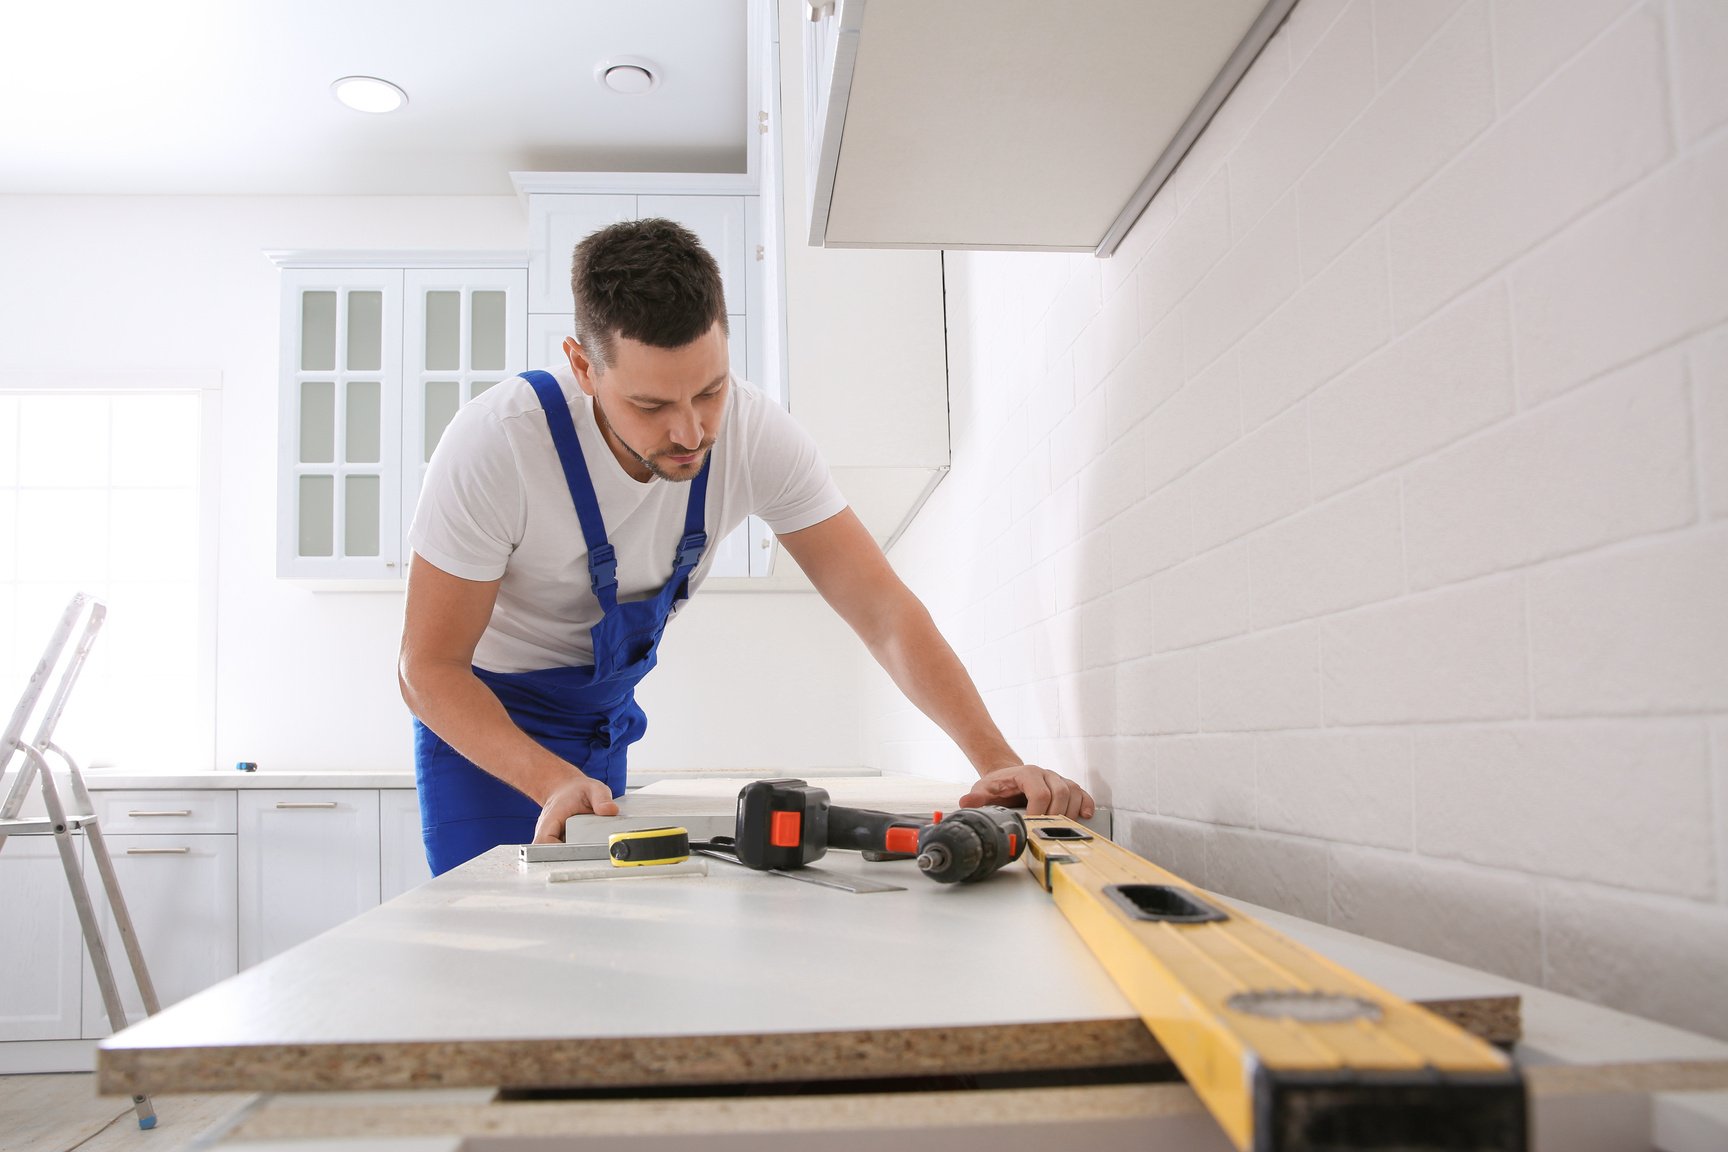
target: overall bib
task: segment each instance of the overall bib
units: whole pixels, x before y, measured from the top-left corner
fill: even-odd
[[[626,784],[626,748],[644,734],[647,719],[633,697],[636,684],[656,665],[658,643],[674,606],[688,596],[687,582],[705,549],[704,518],[710,459],[690,483],[685,523],[670,579],[656,595],[640,601],[618,603],[615,554],[606,537],[604,524],[567,402],[555,378],[542,371],[523,372],[542,404],[587,547],[590,580],[603,615],[591,631],[594,664],[514,673],[472,670],[497,696],[514,722],[535,741],[621,796]],[[469,762],[418,720],[414,720],[415,758],[424,843],[433,875],[441,874],[497,845],[529,843],[541,809],[533,800]]]

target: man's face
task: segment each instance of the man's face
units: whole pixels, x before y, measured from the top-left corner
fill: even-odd
[[[571,339],[564,347],[583,390],[594,398],[602,432],[620,464],[639,482],[654,476],[673,482],[691,481],[699,473],[720,432],[730,375],[727,339],[718,323],[700,338],[676,349],[656,348],[622,336],[615,337],[611,363],[597,372],[581,346]]]

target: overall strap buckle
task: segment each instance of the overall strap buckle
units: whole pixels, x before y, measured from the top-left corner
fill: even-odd
[[[675,558],[675,568],[693,567],[700,559],[707,541],[707,535],[704,530],[686,534],[681,540]]]
[[[589,551],[588,563],[593,591],[597,597],[603,596],[604,592],[617,586],[615,550],[610,543],[602,543]]]

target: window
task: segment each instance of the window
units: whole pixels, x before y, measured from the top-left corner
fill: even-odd
[[[9,713],[68,599],[81,590],[107,604],[108,616],[54,739],[85,767],[109,765],[137,771],[208,769],[214,761],[215,455],[219,394],[214,373],[0,373],[0,707]]]

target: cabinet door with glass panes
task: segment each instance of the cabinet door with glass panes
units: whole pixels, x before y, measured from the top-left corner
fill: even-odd
[[[431,454],[459,407],[500,381],[531,366],[526,360],[526,322],[527,270],[515,269],[409,269],[404,273],[403,424],[402,558],[408,560],[406,536]]]
[[[286,269],[283,273],[278,546],[278,574],[285,577],[353,579],[400,578],[402,282],[401,269],[350,269]]]
[[[526,366],[526,269],[293,268],[283,271],[281,438],[278,576],[307,580],[398,581],[406,575],[406,534],[432,451],[460,405]]]

